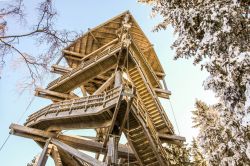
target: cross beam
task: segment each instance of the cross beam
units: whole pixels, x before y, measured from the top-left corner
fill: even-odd
[[[35,96],[37,96],[50,99],[56,101],[61,101],[66,99],[70,99],[77,98],[75,95],[62,93],[49,90],[40,88],[36,88],[35,91]]]
[[[49,138],[57,138],[58,140],[63,142],[75,148],[79,149],[96,153],[102,152],[103,154],[107,152],[107,148],[103,148],[103,144],[99,142],[91,140],[89,140],[85,138],[77,136],[63,135],[59,135],[55,133],[41,130],[27,127],[16,124],[11,124],[9,128],[11,129],[10,133],[14,135],[21,136],[27,138],[33,139],[33,140],[41,142],[45,142]],[[135,157],[133,152],[130,147],[120,144],[118,146],[118,156],[122,158],[127,158],[129,152],[129,157],[135,161]]]

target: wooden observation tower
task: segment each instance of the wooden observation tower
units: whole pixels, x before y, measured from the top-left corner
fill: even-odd
[[[13,124],[10,126],[11,134],[33,139],[43,149],[35,165],[40,166],[44,166],[49,155],[53,158],[56,166],[88,166],[125,165],[160,166],[175,165],[175,156],[169,147],[172,145],[180,145],[186,139],[175,135],[172,125],[167,116],[159,100],[159,97],[168,99],[170,94],[166,86],[164,79],[165,75],[163,69],[151,44],[131,14],[127,11],[113,18],[93,29],[91,29],[62,51],[62,56],[52,68],[52,72],[60,75],[57,79],[48,84],[47,89],[37,88],[35,95],[50,99],[53,103],[30,115],[27,120],[24,126]],[[62,131],[73,129],[95,129],[97,137],[65,135]],[[126,145],[119,143],[120,137],[123,132],[127,139]],[[68,66],[60,66],[60,62],[64,57]],[[73,92],[77,88],[81,90],[81,97]],[[87,155],[85,151],[95,153],[95,156]]]

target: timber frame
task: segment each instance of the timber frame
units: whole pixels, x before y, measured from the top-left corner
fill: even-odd
[[[52,66],[51,72],[58,74],[58,78],[53,81],[45,88],[36,88],[34,95],[45,98],[50,99],[53,103],[30,115],[23,126],[16,124],[10,124],[10,133],[19,136],[32,139],[43,149],[36,163],[37,166],[45,166],[48,156],[52,157],[56,166],[95,166],[138,165],[159,166],[174,165],[173,153],[163,146],[164,143],[171,145],[181,146],[186,138],[175,135],[173,127],[159,100],[159,97],[169,99],[171,93],[167,88],[166,83],[164,79],[165,75],[164,71],[158,59],[153,47],[129,11],[127,11],[94,28],[89,30],[69,46],[62,50],[62,55],[59,59],[56,64]],[[97,137],[67,135],[63,134],[63,130],[71,130],[74,129],[94,129]],[[126,136],[127,141],[126,145],[119,143],[122,133]],[[65,58],[68,66],[59,65],[62,58]],[[77,88],[81,90],[82,95],[76,95],[75,91]],[[96,154],[91,156],[82,151],[88,151]]]

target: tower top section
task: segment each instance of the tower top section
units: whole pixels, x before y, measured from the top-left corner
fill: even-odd
[[[161,79],[165,74],[163,69],[157,56],[152,44],[150,42],[132,15],[129,11],[125,11],[119,15],[110,19],[107,21],[92,29],[87,29],[89,30],[62,51],[69,65],[73,68],[80,63],[79,59],[86,59],[93,53],[97,50],[102,47],[119,37],[119,34],[121,34],[124,18],[127,14],[129,17],[131,26],[129,30],[129,34],[134,43],[138,46],[138,48],[143,54],[148,63],[152,68],[156,75]]]

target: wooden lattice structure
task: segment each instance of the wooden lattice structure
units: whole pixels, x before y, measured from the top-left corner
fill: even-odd
[[[131,14],[127,11],[89,31],[74,42],[62,51],[62,56],[52,68],[52,72],[60,74],[60,77],[50,83],[45,89],[39,88],[36,89],[36,96],[47,98],[54,102],[29,116],[24,126],[13,124],[10,126],[12,134],[30,138],[37,142],[44,149],[36,163],[37,166],[45,165],[48,155],[54,159],[56,166],[115,165],[138,165],[157,166],[174,165],[174,157],[171,151],[163,145],[164,143],[168,145],[180,145],[186,139],[175,135],[172,125],[167,116],[158,98],[160,97],[168,99],[170,94],[164,81],[165,74],[152,45],[136,22]],[[96,129],[96,137],[64,135],[61,130],[70,130],[73,129]],[[126,145],[118,143],[122,133],[124,133],[128,141]],[[82,93],[82,98],[73,92],[76,88],[80,88]],[[62,58],[65,58],[68,65],[67,67],[59,65]],[[79,150],[94,152],[96,157],[90,156]]]

